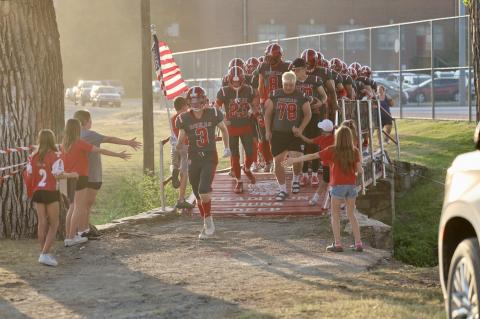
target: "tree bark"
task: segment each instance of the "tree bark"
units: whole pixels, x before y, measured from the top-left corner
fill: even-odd
[[[64,121],[63,78],[59,36],[54,7],[52,0],[10,0],[0,2],[0,149],[34,144],[39,130],[43,128],[50,128],[56,133],[58,142],[63,131]],[[13,238],[30,237],[36,234],[37,218],[31,202],[27,197],[21,173],[0,183],[0,238]],[[19,153],[0,154],[0,168],[21,163],[27,160],[28,152],[17,152]],[[7,172],[0,172],[0,176],[4,175]]]
[[[474,75],[475,73],[474,82],[474,87],[475,85],[477,111],[476,116],[476,122],[480,121],[480,78],[479,80],[480,72],[480,12],[480,0],[470,0],[469,8],[470,16],[470,23],[469,30],[470,28],[471,53],[473,61]]]

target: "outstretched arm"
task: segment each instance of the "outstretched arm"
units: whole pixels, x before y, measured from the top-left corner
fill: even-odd
[[[102,143],[106,143],[122,145],[127,145],[131,147],[135,150],[140,149],[138,148],[142,147],[142,143],[135,140],[137,139],[135,138],[128,140],[123,139],[115,137],[107,136],[103,139]]]
[[[106,149],[100,148],[94,146],[92,150],[92,152],[97,153],[99,153],[103,155],[121,158],[125,160],[129,159],[131,156],[131,154],[127,153],[125,152],[127,151],[118,152],[114,152]]]

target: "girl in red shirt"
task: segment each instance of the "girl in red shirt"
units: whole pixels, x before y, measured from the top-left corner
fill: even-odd
[[[334,243],[327,247],[327,251],[335,252],[339,252],[343,251],[340,232],[340,206],[345,200],[347,213],[352,229],[356,244],[350,247],[357,251],[363,251],[358,222],[354,213],[357,194],[356,183],[356,173],[363,174],[363,170],[358,149],[354,147],[352,132],[348,127],[342,126],[335,132],[335,144],[315,154],[310,154],[296,158],[290,158],[284,163],[288,165],[306,160],[312,160],[318,158],[329,165],[330,169],[331,202],[332,212],[332,228],[334,236]]]
[[[26,182],[29,189],[33,194],[32,200],[37,213],[38,225],[38,238],[40,245],[41,253],[38,261],[44,265],[53,266],[57,266],[57,261],[50,253],[51,247],[55,239],[59,224],[59,203],[60,195],[58,189],[57,179],[70,177],[75,179],[79,175],[75,173],[64,173],[63,168],[63,163],[55,144],[55,134],[50,130],[44,129],[39,132],[38,139],[38,147],[29,160],[27,167],[27,177]]]
[[[76,245],[88,241],[87,237],[82,237],[77,233],[81,221],[88,213],[86,199],[89,173],[88,156],[89,152],[96,152],[105,155],[127,159],[131,156],[124,151],[118,153],[99,148],[80,139],[81,125],[79,119],[69,119],[66,124],[63,142],[63,158],[66,173],[78,173],[78,179],[69,179],[67,188],[70,205],[66,219],[66,234],[65,247]]]

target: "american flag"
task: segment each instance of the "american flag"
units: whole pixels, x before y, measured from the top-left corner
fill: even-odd
[[[160,81],[164,95],[170,100],[188,90],[188,88],[183,79],[179,68],[175,62],[171,51],[165,42],[158,41],[156,34],[153,34],[153,45],[152,50],[154,61],[154,65],[158,81]]]

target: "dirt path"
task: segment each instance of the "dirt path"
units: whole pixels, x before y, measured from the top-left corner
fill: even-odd
[[[182,217],[163,224],[143,225],[106,236],[98,241],[92,241],[81,247],[64,248],[58,243],[56,252],[60,265],[55,270],[36,264],[37,248],[35,241],[0,241],[0,318],[421,318],[444,318],[436,269],[418,269],[390,262],[387,252],[368,248],[365,253],[326,254],[324,250],[331,236],[327,219],[316,217],[274,219],[258,218],[217,220],[218,238],[207,242],[197,240],[200,222],[190,217]],[[344,239],[346,244],[352,239]]]

